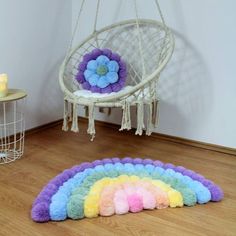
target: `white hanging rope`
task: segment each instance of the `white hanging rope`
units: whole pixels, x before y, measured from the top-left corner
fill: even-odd
[[[97,0],[96,8],[96,12],[94,24],[94,28],[93,33],[95,33],[97,29],[98,14],[99,12],[100,4],[100,0]]]
[[[161,20],[165,28],[167,28],[163,14],[161,10],[160,5],[158,1],[159,0],[154,0],[158,10],[159,14],[161,18]]]
[[[68,56],[73,44],[75,36],[76,36],[77,28],[78,28],[80,19],[82,12],[84,6],[85,0],[82,0],[82,2],[77,18],[75,27],[73,32],[72,37],[69,44],[67,51],[67,54],[66,55]]]
[[[134,0],[135,11],[136,19],[137,31],[138,35],[139,47],[140,55],[142,63],[142,80],[146,74],[146,70],[145,66],[143,49],[142,44],[142,40],[139,23],[138,9],[137,6],[137,0]]]
[[[95,19],[94,24],[93,34],[95,34],[95,37],[96,47],[99,48],[99,44],[96,31],[97,31],[97,26],[98,16],[100,4],[100,0],[97,0],[96,11]]]

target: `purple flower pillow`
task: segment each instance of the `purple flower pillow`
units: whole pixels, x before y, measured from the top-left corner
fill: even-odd
[[[109,49],[94,49],[93,51],[84,55],[82,61],[79,65],[79,71],[75,79],[82,85],[83,89],[88,90],[94,93],[106,93],[117,92],[121,90],[125,85],[126,80],[127,76],[127,70],[125,62],[121,58],[118,54],[113,52]]]

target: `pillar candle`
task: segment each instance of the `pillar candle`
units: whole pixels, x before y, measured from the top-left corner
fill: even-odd
[[[0,98],[7,96],[8,92],[8,78],[7,74],[0,74]]]

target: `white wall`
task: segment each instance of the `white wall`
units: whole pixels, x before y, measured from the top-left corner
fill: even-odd
[[[235,64],[236,42],[236,31],[234,25],[236,22],[236,2],[233,0],[217,1],[213,0],[202,0],[198,1],[192,0],[161,0],[160,3],[168,25],[174,29],[176,37],[176,49],[172,59],[162,76],[160,82],[159,93],[162,100],[161,104],[160,123],[159,127],[156,131],[162,133],[236,148],[236,68]],[[116,20],[133,17],[132,4],[132,0],[102,0],[102,12],[100,15],[99,26],[107,25]],[[88,0],[85,10],[77,39],[78,41],[90,32],[93,20],[95,5],[95,0]],[[147,1],[139,0],[140,13],[142,17],[157,18],[156,10],[151,0]],[[121,114],[114,113],[112,116],[107,118],[100,114],[97,114],[97,118],[120,124]],[[76,18],[81,0],[72,0],[73,8],[73,26]]]
[[[176,32],[176,51],[160,81],[159,93],[162,100],[161,104],[160,123],[159,128],[155,131],[163,133],[236,148],[236,77],[235,54],[236,31],[234,25],[236,21],[236,2],[232,0],[219,1],[211,0],[168,0],[160,0],[161,6],[167,22]],[[61,118],[62,112],[62,100],[63,96],[58,86],[58,70],[66,49],[71,33],[71,25],[75,24],[75,19],[81,0],[69,0],[23,0],[19,1],[13,0],[0,0],[0,73],[7,72],[10,78],[10,87],[21,88],[25,89],[29,94],[27,108],[27,129]],[[132,0],[102,0],[103,7],[102,17],[99,21],[99,27],[121,19],[133,17]],[[79,30],[78,41],[90,32],[95,10],[95,0],[88,0],[83,16],[83,20]],[[156,12],[151,0],[147,1],[139,0],[141,15],[145,17],[156,18]],[[120,124],[121,116],[120,112],[115,111],[112,116],[107,118],[101,114],[97,114],[97,118]]]
[[[0,73],[7,72],[9,75],[9,83],[11,88],[21,88],[27,91],[28,95],[27,104],[27,116],[26,123],[28,129],[34,127],[62,118],[62,113],[63,97],[58,84],[58,70],[64,56],[67,45],[71,35],[71,1],[63,0],[0,0]]]

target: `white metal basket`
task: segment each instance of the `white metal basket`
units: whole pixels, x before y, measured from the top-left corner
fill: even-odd
[[[5,164],[14,161],[22,156],[24,152],[24,143],[25,129],[24,112],[25,100],[24,98],[20,100],[15,100],[0,102],[0,164]]]

